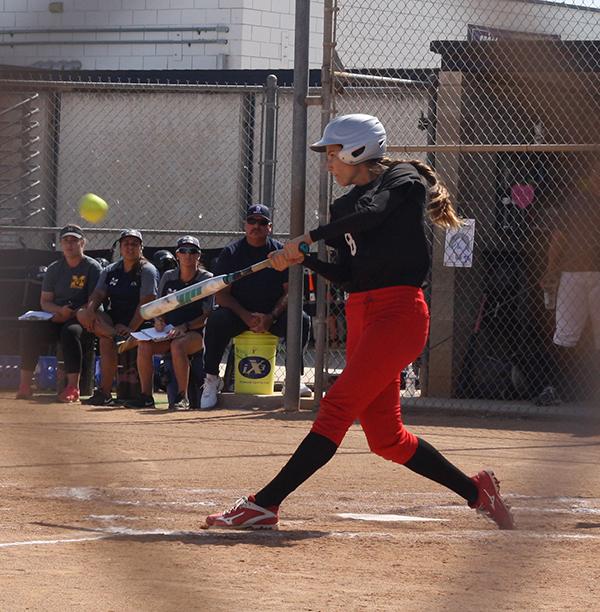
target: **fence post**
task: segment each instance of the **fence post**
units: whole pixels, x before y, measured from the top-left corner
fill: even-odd
[[[295,38],[292,161],[290,221],[290,235],[294,237],[304,234],[306,180],[307,112],[306,100],[308,93],[308,69],[310,18],[310,3],[306,0],[295,0]],[[303,297],[303,266],[292,266],[289,271],[289,300],[288,305],[286,383],[285,388],[284,407],[285,411],[296,411],[299,407],[299,390],[302,356],[301,333]]]
[[[313,409],[317,409],[324,391],[325,355],[327,344],[327,283],[322,276],[317,276],[315,331],[315,376]],[[330,120],[332,96],[331,87],[331,68],[333,48],[333,17],[334,11],[333,0],[325,0],[324,11],[323,60],[321,74],[321,125],[322,131]],[[319,178],[319,224],[325,223],[328,219],[329,183],[326,158],[324,154],[321,160]],[[326,245],[321,240],[318,245],[318,256],[320,260],[327,261]]]
[[[262,203],[269,207],[271,210],[272,219],[274,219],[274,196],[275,166],[276,162],[275,158],[276,136],[277,104],[277,87],[278,83],[276,75],[268,75],[266,80],[265,91],[265,123],[264,132],[265,136],[264,149],[263,184]]]

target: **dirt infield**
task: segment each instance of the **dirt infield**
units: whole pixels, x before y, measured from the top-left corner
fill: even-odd
[[[186,413],[65,406],[48,402],[15,402],[4,392],[0,397],[0,610],[388,610],[419,611],[456,610],[594,610],[600,598],[598,560],[600,556],[600,431],[588,423],[574,426],[554,422],[415,415],[406,420],[413,431],[429,440],[468,473],[489,466],[495,469],[516,515],[519,531],[501,532],[439,486],[369,454],[361,429],[353,426],[336,458],[285,502],[279,532],[225,532],[199,529],[205,514],[229,505],[239,496],[253,491],[275,474],[308,430],[313,414],[222,410]]]

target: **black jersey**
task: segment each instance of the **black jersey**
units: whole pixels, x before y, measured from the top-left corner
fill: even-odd
[[[144,260],[127,273],[124,268],[123,260],[119,260],[103,269],[98,280],[97,288],[107,296],[109,301],[109,307],[107,312],[115,324],[120,323],[126,325],[131,321],[138,307],[141,296],[157,296],[158,272],[154,265]]]
[[[315,256],[306,256],[305,265],[343,287],[347,292],[358,292],[398,285],[422,287],[430,266],[429,248],[425,232],[424,212],[427,192],[423,178],[412,164],[400,163],[390,168],[375,180],[365,186],[356,186],[348,193],[334,201],[330,210],[330,223],[309,232],[313,241],[323,239],[337,251],[337,263],[331,264],[317,260]]]

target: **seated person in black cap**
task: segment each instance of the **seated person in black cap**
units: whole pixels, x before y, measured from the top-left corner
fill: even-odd
[[[153,300],[157,295],[158,273],[155,267],[143,257],[142,251],[143,247],[142,236],[138,230],[127,229],[121,232],[119,239],[121,259],[103,269],[98,282],[86,306],[77,312],[77,317],[84,328],[93,333],[99,338],[101,371],[101,379],[100,388],[95,390],[93,395],[82,403],[90,405],[112,405],[112,385],[117,370],[118,358],[115,337],[127,338],[132,331],[137,331],[144,322],[139,311],[139,306]],[[108,299],[109,305],[106,312],[99,311],[99,306]]]
[[[49,266],[43,279],[41,297],[41,309],[54,315],[48,323],[33,323],[24,329],[22,337],[20,383],[16,399],[29,399],[32,395],[31,383],[37,360],[43,347],[58,341],[62,348],[65,364],[67,383],[58,398],[60,402],[71,403],[79,401],[79,383],[82,364],[82,337],[85,332],[76,319],[76,310],[87,302],[99,278],[101,267],[99,263],[84,254],[85,239],[81,227],[74,225],[67,225],[60,230],[60,245],[63,255]]]
[[[288,271],[279,272],[273,269],[265,269],[238,281],[216,294],[215,299],[218,308],[212,312],[208,320],[205,335],[205,367],[206,377],[201,402],[201,409],[212,409],[217,403],[220,361],[231,338],[249,330],[257,333],[268,332],[280,337],[285,337],[287,332]],[[283,247],[281,243],[270,237],[272,227],[269,208],[261,204],[254,204],[247,209],[244,237],[230,244],[223,249],[215,265],[215,275],[225,274],[251,265],[268,257],[268,253]],[[302,331],[302,347],[307,345],[310,329],[310,318],[303,312]],[[309,388],[302,384],[301,395],[312,394]]]
[[[167,313],[162,317],[155,319],[155,328],[159,331],[163,331],[166,325],[172,325],[173,329],[169,333],[169,338],[164,341],[146,341],[138,343],[137,364],[142,393],[139,399],[126,402],[126,407],[141,408],[154,408],[153,389],[153,355],[171,353],[173,368],[178,387],[178,394],[168,409],[189,410],[187,392],[190,373],[189,356],[203,349],[203,329],[207,318],[213,307],[213,295],[193,302]],[[161,278],[157,293],[161,297],[212,277],[213,275],[202,267],[200,263],[201,250],[199,240],[193,236],[186,235],[177,240],[176,255],[180,267],[167,270]]]

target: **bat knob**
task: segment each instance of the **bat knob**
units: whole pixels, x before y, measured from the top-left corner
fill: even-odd
[[[301,242],[298,247],[299,250],[305,255],[310,253],[310,246],[305,242]]]

